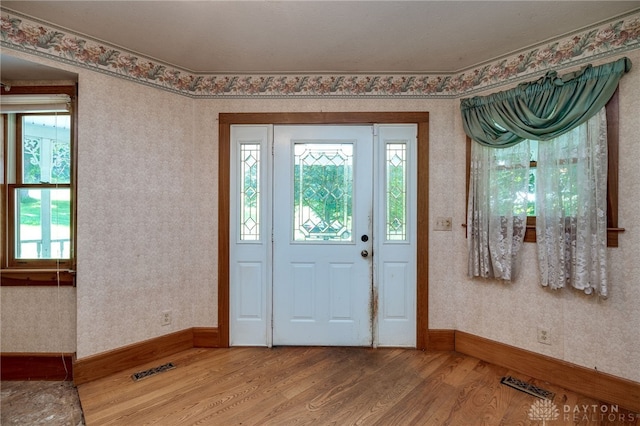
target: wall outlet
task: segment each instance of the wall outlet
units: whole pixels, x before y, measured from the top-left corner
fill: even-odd
[[[172,311],[170,310],[166,310],[161,313],[161,325],[164,326],[170,325],[172,321]]]
[[[537,329],[537,338],[538,342],[543,344],[550,345],[551,345],[551,331],[549,328],[539,327]]]
[[[452,229],[452,218],[450,217],[436,217],[436,220],[434,230],[437,231],[451,231]]]

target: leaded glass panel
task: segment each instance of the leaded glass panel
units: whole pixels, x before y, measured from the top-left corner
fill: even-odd
[[[293,236],[294,241],[352,241],[353,165],[353,145],[348,143],[340,144],[306,143],[296,143],[294,150],[294,225]]]
[[[386,240],[402,241],[407,239],[407,235],[407,147],[406,143],[386,143],[386,150]]]
[[[248,143],[244,143],[240,145],[240,239],[244,241],[255,241],[260,239],[260,144]]]

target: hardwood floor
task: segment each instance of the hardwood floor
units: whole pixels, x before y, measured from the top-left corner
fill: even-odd
[[[332,348],[316,347],[280,347],[272,348],[191,349],[162,360],[81,385],[78,389],[87,425],[290,425],[296,424],[331,425],[564,425],[640,425],[640,417],[619,407],[611,406],[455,352],[426,352],[404,349]],[[501,384],[499,380],[507,374],[555,393],[552,403],[543,407],[543,400]],[[130,377],[133,373],[158,366],[171,361],[175,368],[136,382]]]

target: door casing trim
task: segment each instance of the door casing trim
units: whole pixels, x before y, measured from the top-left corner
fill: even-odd
[[[428,350],[428,288],[429,202],[428,197],[429,179],[429,112],[321,112],[319,113],[219,113],[219,153],[218,186],[218,323],[220,347],[229,347],[229,289],[230,255],[229,251],[230,209],[230,196],[229,192],[231,167],[230,162],[230,130],[232,125],[249,124],[309,124],[361,124],[365,125],[382,124],[403,124],[416,123],[418,128],[417,145],[417,237],[416,260],[417,264],[416,301],[416,349]]]

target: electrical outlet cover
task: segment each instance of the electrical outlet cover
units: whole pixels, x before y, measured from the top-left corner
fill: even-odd
[[[538,342],[543,344],[550,345],[551,345],[551,333],[550,329],[545,328],[541,327],[538,327],[537,332],[537,338]]]
[[[161,315],[161,325],[163,326],[170,325],[172,320],[172,312],[170,311],[163,311]]]

